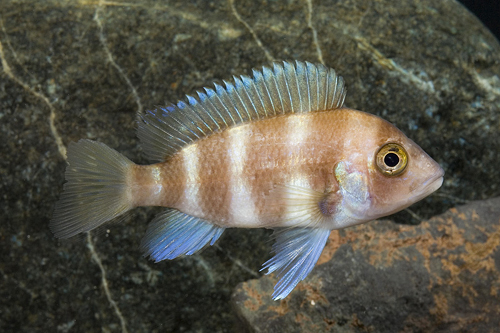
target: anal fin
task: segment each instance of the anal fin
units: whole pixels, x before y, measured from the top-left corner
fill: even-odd
[[[283,299],[292,291],[299,282],[306,278],[314,267],[325,245],[331,230],[327,229],[307,228],[289,228],[275,230],[273,236],[276,240],[271,250],[276,254],[271,259],[264,263],[262,270],[268,269],[267,275],[276,271],[279,280],[274,289],[272,296],[274,300]]]
[[[209,222],[199,218],[191,216],[173,209],[169,209],[164,212],[157,215],[149,225],[145,235],[141,243],[141,247],[145,255],[148,256],[156,262],[166,259],[173,259],[181,255],[191,255],[201,249],[207,244],[213,245],[222,234],[225,228],[219,227]]]

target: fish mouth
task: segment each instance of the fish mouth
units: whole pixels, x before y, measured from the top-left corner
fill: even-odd
[[[426,180],[419,186],[415,194],[416,194],[415,200],[414,202],[418,201],[429,195],[437,190],[441,187],[444,180],[444,170],[440,168],[439,172]]]
[[[441,168],[439,173],[429,178],[418,186],[415,190],[411,192],[412,194],[411,198],[399,203],[398,205],[380,215],[381,214],[377,214],[372,218],[377,218],[381,216],[385,216],[393,214],[402,210],[406,208],[428,196],[440,188],[443,182],[444,178],[444,172]]]
[[[440,166],[438,171],[432,176],[427,179],[423,182],[418,185],[414,190],[410,192],[412,194],[410,198],[405,201],[404,205],[403,203],[397,208],[393,210],[390,214],[395,213],[410,206],[415,203],[423,199],[431,194],[437,190],[441,187],[444,180],[444,171]]]

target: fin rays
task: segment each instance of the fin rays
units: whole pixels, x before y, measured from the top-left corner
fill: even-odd
[[[89,231],[110,220],[128,211],[132,206],[128,198],[127,174],[133,163],[121,154],[101,143],[83,139],[76,143],[71,143],[68,148],[68,164],[65,176],[67,181],[64,185],[64,190],[55,206],[54,213],[50,225],[51,229],[57,238],[69,238],[81,232]]]
[[[186,103],[181,101],[174,105],[140,113],[138,121],[138,136],[148,157],[154,161],[159,162],[164,160],[185,146],[216,131],[247,122],[290,113],[310,112],[335,109],[342,107],[346,91],[342,77],[336,75],[335,71],[320,64],[314,65],[309,62],[293,62],[274,63],[272,69],[264,66],[261,71],[253,70],[253,78],[245,76],[234,77],[234,83],[224,82],[225,87],[215,84],[214,89],[206,88],[204,93],[198,91],[198,99],[188,95]]]
[[[204,247],[207,243],[214,244],[222,234],[225,228],[219,227],[201,219],[188,215],[173,209],[169,209],[164,212],[157,215],[150,224],[141,243],[141,247],[146,256],[148,255],[156,262],[166,259],[173,259],[181,255],[191,255]]]
[[[266,205],[271,206],[287,206],[287,211],[280,222],[289,225],[312,228],[318,227],[323,224],[328,224],[329,217],[322,214],[321,210],[319,208],[319,203],[325,199],[326,195],[323,193],[299,186],[293,185],[276,185],[274,189],[269,192]]]
[[[276,255],[266,262],[261,270],[268,269],[267,275],[276,271],[279,280],[274,289],[272,297],[275,300],[283,299],[292,291],[299,282],[306,278],[315,265],[320,256],[325,245],[331,230],[325,229],[303,228],[294,228],[290,229],[275,230],[273,237],[277,240],[273,245],[272,250]]]

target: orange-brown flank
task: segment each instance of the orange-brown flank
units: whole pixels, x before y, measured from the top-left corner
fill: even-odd
[[[285,207],[274,200],[269,200],[269,194],[276,184],[283,184],[307,187],[326,194],[338,190],[338,184],[334,174],[335,165],[341,160],[357,154],[357,150],[366,141],[390,137],[398,138],[401,134],[396,128],[378,117],[359,111],[343,108],[334,112],[330,111],[287,115],[248,123],[212,134],[182,149],[165,162],[147,166],[134,166],[131,176],[132,194],[135,206],[161,206],[175,208],[187,214],[206,219],[220,226],[258,227],[271,226],[279,222]]]

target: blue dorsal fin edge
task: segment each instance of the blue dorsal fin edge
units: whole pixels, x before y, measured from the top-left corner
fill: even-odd
[[[205,87],[204,92],[197,92],[198,98],[187,95],[186,100],[168,106],[142,112],[138,116],[138,136],[145,152],[149,159],[155,162],[162,162],[187,145],[210,134],[236,125],[280,115],[338,109],[343,106],[346,90],[343,78],[337,75],[334,70],[323,65],[297,61],[292,61],[274,62],[271,67],[264,67],[260,70],[252,70],[253,77],[243,76],[233,78],[234,84],[224,81],[224,85],[214,85],[214,89]]]
[[[148,256],[156,262],[167,259],[173,259],[182,255],[192,255],[204,247],[208,244],[213,245],[224,232],[225,228],[217,226],[209,222],[199,218],[191,216],[174,209],[166,209],[165,211],[157,215],[149,225],[145,235],[141,242],[141,248],[145,256]]]

